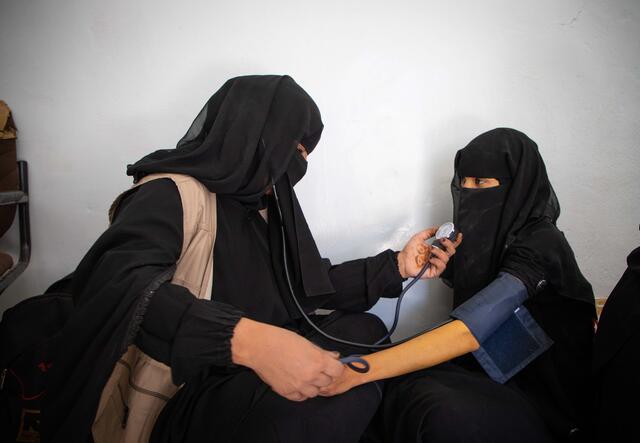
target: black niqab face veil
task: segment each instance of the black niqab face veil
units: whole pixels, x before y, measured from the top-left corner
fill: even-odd
[[[454,207],[454,222],[465,237],[454,258],[455,269],[463,272],[454,272],[454,306],[459,305],[496,278],[505,251],[525,227],[543,219],[555,224],[560,212],[559,203],[548,179],[545,166],[535,143],[524,134],[513,129],[499,128],[485,133],[477,137],[457,153],[455,161],[455,174],[452,184]],[[461,181],[464,177],[495,178],[501,182],[499,187],[476,189],[462,188]]]
[[[296,286],[308,296],[325,295],[334,291],[292,186],[306,173],[306,163],[297,151],[297,145],[302,144],[309,153],[314,149],[320,138],[323,126],[319,110],[309,95],[289,76],[246,76],[230,79],[207,102],[175,149],[156,151],[128,167],[127,173],[137,181],[147,174],[165,172],[189,175],[197,179],[211,191],[223,197],[235,199],[249,209],[263,208],[265,193],[275,183],[281,197],[280,201],[293,275]],[[275,237],[279,230],[272,230],[270,243],[276,244],[281,240]],[[270,220],[281,222],[274,218],[274,211],[269,211]],[[274,266],[279,267],[278,261],[274,259]]]
[[[310,153],[319,141],[323,126],[318,108],[309,95],[288,76],[246,76],[230,79],[209,99],[175,149],[159,150],[144,157],[127,169],[127,174],[134,176],[135,181],[150,173],[168,172],[189,175],[199,180],[212,192],[222,195],[229,195],[244,203],[257,203],[271,184],[278,181],[286,171],[299,143]]]

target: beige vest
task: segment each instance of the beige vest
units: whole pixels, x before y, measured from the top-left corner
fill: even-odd
[[[180,388],[172,383],[170,367],[151,358],[132,344],[117,363],[102,392],[92,429],[93,437],[96,443],[137,442],[147,442],[157,418],[165,404]],[[176,264],[176,271],[171,282],[185,287],[197,298],[211,299],[213,267],[213,249],[216,233],[216,196],[208,191],[200,182],[189,176],[177,174],[153,174],[143,178],[134,187],[155,179],[166,178],[173,180],[179,190],[183,211],[183,241],[181,255]],[[119,203],[130,190],[119,196],[112,206],[109,214],[111,219]]]

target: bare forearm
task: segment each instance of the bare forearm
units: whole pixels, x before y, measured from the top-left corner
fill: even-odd
[[[359,384],[397,376],[425,368],[430,367],[475,350],[479,349],[479,344],[465,324],[458,320],[454,321],[400,345],[362,357],[370,364],[370,370],[364,374],[358,374],[357,380]]]

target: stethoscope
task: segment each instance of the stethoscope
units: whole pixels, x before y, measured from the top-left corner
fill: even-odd
[[[391,337],[397,326],[399,318],[401,303],[404,296],[408,291],[422,276],[430,266],[429,261],[424,265],[420,271],[404,288],[398,298],[396,305],[394,319],[392,326],[386,335],[372,344],[355,342],[335,337],[325,332],[312,321],[302,307],[295,294],[291,280],[287,258],[287,247],[282,212],[275,183],[272,183],[273,194],[280,220],[280,224],[283,253],[283,261],[286,279],[290,295],[297,309],[308,324],[317,332],[331,341],[351,346],[374,350],[390,348],[406,342],[435,329],[452,321],[452,319],[446,320],[406,338],[392,343],[382,343]],[[453,223],[448,222],[441,225],[437,231],[432,246],[444,249],[440,242],[441,239],[447,238],[453,242],[457,233]],[[358,355],[353,355],[340,358],[340,361],[348,366],[356,372],[365,373],[369,371],[369,363]]]

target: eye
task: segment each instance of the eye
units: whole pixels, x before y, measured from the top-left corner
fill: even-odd
[[[483,178],[476,178],[475,181],[476,186],[481,186],[487,183],[487,179]]]

